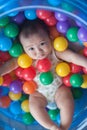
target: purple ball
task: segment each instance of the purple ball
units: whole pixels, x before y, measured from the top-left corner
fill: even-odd
[[[78,34],[77,34],[80,41],[85,42],[87,42],[87,30],[83,27],[82,27],[78,30]]]
[[[65,34],[69,28],[70,26],[68,21],[63,22],[59,21],[56,26],[58,31],[59,32]]]
[[[55,18],[59,21],[66,21],[68,18],[66,15],[59,12],[55,12]]]
[[[25,17],[23,13],[22,12],[17,15],[13,17],[12,16],[12,21],[17,22],[15,23],[20,24],[24,21]]]
[[[10,87],[10,91],[16,94],[17,93],[21,92],[22,90],[22,82],[19,80],[15,80],[11,82]]]

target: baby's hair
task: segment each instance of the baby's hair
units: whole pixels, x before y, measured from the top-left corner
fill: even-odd
[[[44,23],[45,22],[39,19],[34,19],[36,20],[25,20],[21,26],[20,28],[19,37],[21,35],[26,38],[30,35],[34,34],[35,33],[40,33],[40,31],[38,30],[43,29],[48,35],[49,37],[49,31],[48,26]]]

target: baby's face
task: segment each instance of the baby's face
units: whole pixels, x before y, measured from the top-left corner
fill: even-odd
[[[43,29],[42,31],[41,29],[41,33],[40,34],[36,33],[31,35],[28,35],[30,36],[26,38],[22,36],[20,36],[20,40],[26,53],[33,59],[37,59],[36,60],[45,58],[50,54],[52,49],[51,42],[50,38],[48,36]]]

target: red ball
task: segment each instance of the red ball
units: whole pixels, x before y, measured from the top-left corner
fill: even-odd
[[[4,52],[0,51],[0,60],[1,58],[3,62],[5,62],[9,60],[10,58],[11,60],[11,57],[9,53],[8,52]]]
[[[3,108],[8,108],[10,104],[11,100],[8,96],[2,96],[0,99],[0,107]]]
[[[52,12],[51,12],[47,10],[36,10],[37,17],[43,20],[44,20],[52,15]]]
[[[70,80],[70,78],[72,74],[70,74],[62,78],[63,83],[68,87],[71,87]]]
[[[87,47],[84,47],[83,51],[83,55],[87,57]]]
[[[82,68],[81,66],[71,63],[70,64],[71,72],[73,73],[77,73],[81,72]]]
[[[12,78],[10,74],[7,74],[3,76],[3,86],[9,86],[12,81]]]
[[[36,64],[37,69],[41,72],[46,72],[50,70],[51,68],[51,63],[49,59],[47,58],[45,58],[41,60],[38,60],[37,65]]]
[[[22,72],[24,69],[20,67],[16,68],[18,69],[14,69],[16,70],[14,71],[17,77],[22,78]]]
[[[30,68],[25,68],[22,72],[23,78],[28,81],[33,80],[36,75],[36,72],[34,67],[32,66],[28,67]]]
[[[87,68],[83,67],[82,69],[85,75],[86,73],[87,75]]]
[[[44,20],[44,21],[48,26],[52,26],[56,25],[57,21],[55,17],[53,15],[49,17]]]

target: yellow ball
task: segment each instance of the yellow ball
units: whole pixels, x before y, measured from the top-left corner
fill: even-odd
[[[25,112],[29,112],[29,101],[28,100],[24,100],[21,105],[22,110]]]
[[[10,91],[9,94],[10,99],[14,101],[16,101],[20,99],[22,95],[23,94],[19,93],[16,94]]]
[[[4,84],[3,83],[3,78],[4,77],[0,76],[0,85]]]
[[[23,54],[19,56],[18,59],[18,65],[23,68],[27,68],[32,65],[32,60],[27,54]]]
[[[53,43],[55,50],[60,51],[60,52],[66,50],[68,46],[68,41],[66,40],[67,39],[61,36],[59,37],[57,37],[54,41]]]
[[[70,66],[65,62],[61,62],[57,64],[59,65],[56,66],[56,72],[60,77],[64,77],[68,75],[70,72]]]
[[[83,82],[83,84],[82,82],[81,88],[87,88],[87,75],[85,74],[81,76],[83,77]]]

